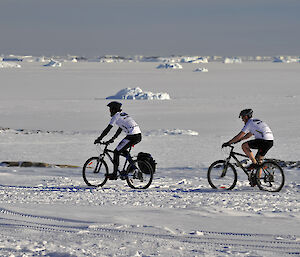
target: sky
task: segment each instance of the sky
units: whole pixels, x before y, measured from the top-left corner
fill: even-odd
[[[136,55],[158,56],[181,55],[210,55],[233,56],[276,55],[300,55],[300,0],[20,0],[0,0],[0,54],[45,55],[78,55],[90,57],[108,55],[119,55],[123,56]]]

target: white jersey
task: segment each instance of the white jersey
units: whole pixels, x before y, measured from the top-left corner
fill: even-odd
[[[129,115],[123,112],[117,112],[114,116],[113,115],[109,124],[113,126],[116,124],[118,126],[128,135],[132,135],[141,133],[140,127],[138,125]]]
[[[271,130],[268,125],[264,122],[258,119],[249,119],[248,121],[243,128],[242,131],[247,134],[249,132],[254,135],[255,138],[258,139],[270,140],[274,140],[273,134]]]

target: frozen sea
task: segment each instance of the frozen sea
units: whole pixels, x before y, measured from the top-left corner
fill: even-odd
[[[0,118],[0,161],[27,161],[74,165],[78,168],[0,167],[0,256],[7,256],[256,256],[300,256],[300,170],[298,166],[285,168],[286,180],[284,188],[278,193],[268,193],[249,186],[242,171],[238,169],[238,185],[231,191],[221,192],[211,189],[206,178],[207,169],[214,160],[225,158],[220,145],[239,132],[243,125],[237,116],[242,108],[253,108],[256,117],[266,121],[274,132],[275,144],[267,156],[286,161],[299,161],[300,145],[299,125],[300,95],[300,63],[245,62],[240,64],[207,63],[203,64],[182,64],[183,70],[166,70],[156,69],[158,63],[97,63],[93,62],[63,63],[61,67],[45,67],[39,62],[28,63],[24,62],[21,67],[0,69]],[[133,153],[150,152],[158,163],[153,183],[148,190],[132,190],[124,181],[110,181],[101,188],[86,187],[81,175],[81,168],[87,158],[98,154],[93,142],[110,121],[106,98],[127,87],[138,87],[145,91],[166,92],[171,96],[171,100],[122,100],[123,110],[129,113],[140,125],[143,132],[143,141],[134,148]],[[207,68],[209,72],[194,72],[195,68]]]

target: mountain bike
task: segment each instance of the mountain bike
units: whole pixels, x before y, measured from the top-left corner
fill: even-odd
[[[261,191],[262,190],[272,192],[279,192],[284,185],[285,180],[285,176],[282,168],[274,161],[267,159],[258,165],[257,169],[249,171],[244,167],[243,162],[238,159],[237,156],[244,157],[250,161],[246,155],[240,153],[234,152],[234,146],[227,146],[231,148],[229,155],[225,160],[219,160],[212,163],[209,168],[207,174],[208,182],[212,188],[217,189],[230,190],[234,188],[237,182],[237,174],[235,166],[240,168],[244,171],[247,176],[251,186],[257,185]],[[234,159],[234,163],[231,162],[231,159]]]
[[[122,170],[118,170],[118,174],[117,179],[126,180],[127,184],[132,188],[137,189],[144,189],[148,188],[151,184],[153,179],[153,170],[151,166],[148,162],[143,160],[133,159],[130,153],[132,146],[126,154],[121,154],[121,156],[125,157],[125,161]],[[106,161],[110,161],[113,165],[113,155],[114,151],[108,149],[109,143],[103,142],[99,144],[101,153],[96,157],[92,157],[87,160],[83,166],[82,174],[85,182],[88,186],[98,187],[102,187],[108,180],[109,168]]]

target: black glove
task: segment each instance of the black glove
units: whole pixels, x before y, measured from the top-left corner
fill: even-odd
[[[99,136],[94,142],[94,144],[100,144],[101,142],[101,140]]]
[[[222,148],[230,146],[231,145],[227,142],[226,142],[222,144]]]

